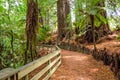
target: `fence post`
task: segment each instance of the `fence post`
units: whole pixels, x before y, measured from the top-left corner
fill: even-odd
[[[28,73],[24,78],[24,80],[29,80]]]
[[[6,80],[11,80],[10,77]]]
[[[51,73],[51,69],[50,67],[48,74],[50,74]],[[51,63],[51,58],[48,63],[49,66]],[[50,47],[50,52],[52,52],[52,47]]]
[[[51,60],[49,60],[49,64],[48,65],[52,64],[51,63]],[[49,73],[51,73],[51,67],[49,70]]]
[[[61,57],[60,51],[59,54],[56,56],[59,57],[60,56]],[[61,61],[61,60],[62,59],[58,60]]]

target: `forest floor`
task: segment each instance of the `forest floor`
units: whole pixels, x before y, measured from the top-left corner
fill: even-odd
[[[62,57],[62,63],[61,65],[53,75],[50,79],[51,80],[115,80],[115,78],[112,72],[108,66],[105,66],[100,60],[99,62],[97,61],[90,55],[77,52],[70,51],[64,50],[63,49],[61,53]]]
[[[107,52],[109,52],[111,54],[115,53],[113,54],[118,53],[119,55],[120,49],[120,40],[118,40],[116,39],[119,34],[120,36],[120,32],[118,33],[114,33],[111,35],[106,36],[101,38],[100,40],[96,41],[96,48],[99,50],[105,48],[106,48]],[[93,44],[83,44],[90,49],[94,49],[94,48]]]

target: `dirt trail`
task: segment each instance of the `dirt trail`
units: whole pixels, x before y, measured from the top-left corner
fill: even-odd
[[[108,66],[103,65],[103,63],[99,61],[99,62],[93,59],[94,58],[90,55],[80,53],[76,52],[68,51],[64,50],[63,49],[61,53],[62,57],[62,64],[59,68],[50,79],[51,80],[115,80],[114,76],[112,72],[109,68]]]

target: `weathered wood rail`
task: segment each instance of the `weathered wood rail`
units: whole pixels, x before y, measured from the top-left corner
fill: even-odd
[[[60,65],[61,63],[61,57],[60,52],[61,52],[60,48],[56,46],[56,48],[50,53],[32,62],[27,64],[26,65],[21,67],[18,69],[9,68],[1,70],[0,73],[0,80],[39,80],[39,78],[45,74],[47,72],[46,76],[41,80],[48,80]],[[48,62],[47,66],[46,66],[39,72],[30,79],[29,78],[28,76],[30,72],[31,72],[43,65],[45,63]],[[40,48],[39,46],[38,48]],[[54,58],[56,59],[53,59]]]

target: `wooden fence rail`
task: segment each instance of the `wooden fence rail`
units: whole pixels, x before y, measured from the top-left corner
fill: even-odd
[[[47,72],[48,72],[47,75],[41,80],[48,80],[60,65],[61,63],[61,54],[60,56],[61,49],[60,51],[59,47],[56,46],[56,50],[54,50],[50,53],[32,62],[27,64],[26,65],[21,67],[18,69],[14,69],[10,68],[4,69],[0,71],[0,80],[37,80]],[[29,74],[30,73],[36,69],[38,68],[45,63],[47,62],[50,63],[46,65],[48,66],[46,66],[39,72],[30,79],[29,78],[28,76]],[[54,58],[56,59],[53,59]]]

